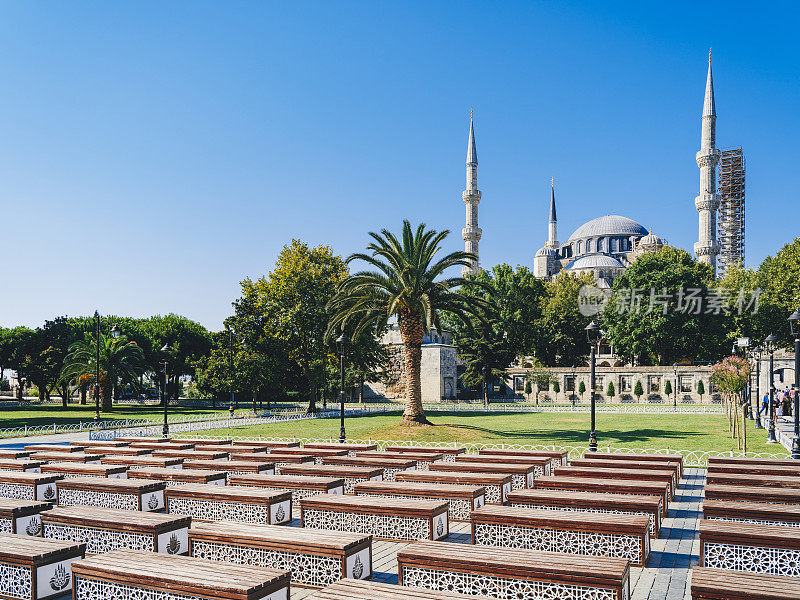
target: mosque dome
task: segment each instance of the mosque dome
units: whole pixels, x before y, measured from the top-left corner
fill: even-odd
[[[639,240],[639,244],[643,246],[647,246],[664,245],[663,241],[657,236],[653,234],[651,230],[647,235],[643,237]]]
[[[557,255],[557,251],[555,249],[547,247],[542,247],[537,251],[535,255],[536,257],[545,256],[555,256]]]
[[[564,269],[571,270],[606,269],[625,269],[624,265],[618,260],[611,256],[603,254],[591,254],[581,256],[570,262]]]
[[[642,236],[648,233],[646,228],[632,219],[616,215],[607,215],[591,220],[577,228],[572,234],[568,241],[601,236]]]

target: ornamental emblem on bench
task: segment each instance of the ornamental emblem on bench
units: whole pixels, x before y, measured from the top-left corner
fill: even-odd
[[[26,534],[30,536],[34,536],[38,535],[41,531],[41,523],[38,517],[34,516],[29,522],[25,529]]]
[[[53,577],[51,577],[49,582],[51,587],[54,591],[60,591],[67,587],[70,580],[70,577],[62,563],[56,567]]]
[[[170,538],[166,547],[166,552],[169,554],[177,554],[180,550],[181,546],[180,542],[175,533],[173,533]]]
[[[441,537],[444,531],[444,528],[443,523],[441,518],[440,518],[437,523],[436,530],[437,537]]]
[[[285,518],[285,512],[282,506],[279,505],[277,510],[276,513],[276,521],[279,522],[283,521]]]
[[[364,570],[363,564],[358,555],[357,554],[353,567],[352,572],[353,578],[357,579],[361,579],[363,574]]]
[[[50,501],[54,499],[56,495],[54,490],[52,486],[47,486],[49,487],[46,487],[43,493],[43,498],[48,501]]]
[[[158,504],[158,500],[156,496],[155,495],[151,495],[149,499],[147,504],[149,509],[153,510],[153,509],[157,508]]]

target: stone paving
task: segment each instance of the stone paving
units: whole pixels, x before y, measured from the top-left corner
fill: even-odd
[[[646,568],[632,567],[631,572],[631,600],[690,600],[689,569],[699,563],[698,523],[701,515],[702,494],[705,483],[705,469],[687,468],[674,500],[670,504],[667,517],[663,519],[660,537],[651,541],[651,552]],[[390,583],[398,583],[396,553],[409,544],[405,542],[373,541],[373,580]],[[468,523],[451,522],[451,533],[447,541],[458,543],[470,543],[470,528]],[[299,600],[311,594],[315,590],[294,587],[291,594],[291,600]],[[295,519],[291,525],[299,527],[299,520]]]

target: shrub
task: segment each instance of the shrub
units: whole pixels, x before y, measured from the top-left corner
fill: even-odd
[[[637,380],[637,381],[634,388],[634,393],[637,397],[637,401],[639,401],[641,396],[645,393],[644,392],[643,387],[640,380]]]
[[[665,384],[664,393],[668,396],[672,394],[672,388],[671,381],[667,380]]]
[[[606,394],[609,398],[613,398],[616,394],[615,386],[614,385],[613,381],[609,381],[606,392]]]

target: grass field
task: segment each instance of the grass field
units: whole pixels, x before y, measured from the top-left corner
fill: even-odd
[[[467,443],[490,443],[584,445],[588,438],[589,415],[568,413],[481,413],[440,412],[429,414],[434,426],[406,427],[399,425],[399,412],[346,419],[347,438],[354,439],[441,441]],[[597,432],[600,446],[688,450],[736,450],[736,443],[729,436],[725,415],[617,414],[602,413],[597,415]],[[246,427],[212,430],[202,433],[210,435],[253,437],[257,436],[323,438],[339,438],[339,419],[318,419]],[[752,422],[748,422],[748,451],[780,453],[784,451],[783,446],[765,443],[766,437],[765,431],[752,429]]]
[[[21,427],[27,425],[28,427],[57,424],[62,425],[92,421],[95,414],[94,406],[79,406],[71,405],[66,408],[53,406],[37,407],[18,407],[4,408],[0,410],[0,429]],[[111,412],[100,412],[101,420],[138,419],[157,419],[163,415],[163,407],[155,406],[118,406]],[[227,416],[228,412],[226,406],[215,410],[209,409],[178,407],[169,407],[170,418],[175,417],[195,415],[209,415],[218,414]],[[241,409],[235,414],[253,414],[246,409]]]

